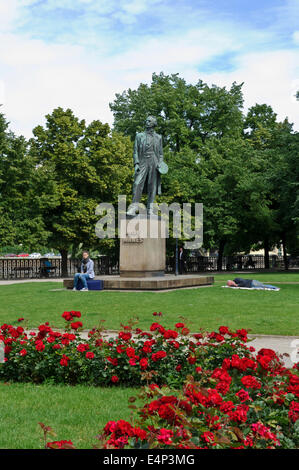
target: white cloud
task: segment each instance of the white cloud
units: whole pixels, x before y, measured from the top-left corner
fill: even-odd
[[[299,31],[295,31],[293,34],[293,40],[295,44],[299,46]]]
[[[0,80],[0,106],[4,104],[5,104],[5,88],[4,81]]]
[[[47,4],[49,9],[59,6],[88,6],[88,13],[84,20],[90,27],[81,29],[79,41],[71,41],[72,30],[65,29],[68,35],[63,43],[60,36],[60,44],[33,39],[28,35],[13,32],[15,24],[24,20],[22,5],[34,4],[33,0],[0,1],[0,16],[6,26],[0,35],[0,103],[5,101],[2,111],[11,123],[12,130],[30,137],[32,128],[39,124],[43,124],[44,116],[58,106],[71,108],[77,116],[88,121],[96,119],[112,124],[112,116],[109,109],[109,102],[113,101],[114,95],[128,88],[136,88],[140,82],[150,83],[152,72],[178,73],[189,82],[195,83],[200,79],[217,85],[230,87],[233,81],[245,83],[243,88],[246,108],[258,102],[270,104],[281,120],[288,116],[299,131],[298,102],[293,98],[298,86],[298,71],[299,57],[294,49],[263,52],[264,44],[272,40],[273,31],[263,31],[223,22],[210,21],[195,27],[191,25],[179,34],[175,31],[165,32],[159,36],[141,36],[130,48],[121,53],[115,46],[112,54],[106,54],[114,31],[97,30],[95,14],[112,11],[116,4],[114,0],[97,2],[93,0],[50,0]],[[135,18],[149,7],[154,7],[160,0],[122,0],[121,7],[124,22],[133,23]],[[202,73],[204,62],[213,60],[217,65],[217,56],[232,54],[235,68],[234,72]],[[293,34],[292,48],[298,39],[298,31]],[[97,44],[97,48],[90,48],[89,44]],[[257,52],[248,53],[248,47]]]
[[[265,103],[272,106],[273,110],[278,114],[278,119],[281,120],[288,116],[289,121],[294,123],[294,128],[299,130],[299,122],[298,103],[295,99],[294,96],[298,82],[296,79],[299,75],[299,52],[292,50],[279,50],[281,51],[253,53],[239,57],[237,68],[234,72],[228,73],[216,73],[202,77],[208,82],[216,84],[220,86],[230,86],[233,81],[239,83],[244,82],[243,90],[245,101],[245,109],[258,103]]]
[[[230,52],[237,51],[240,47],[235,42],[233,34],[221,32],[219,36],[213,32],[213,29],[207,28],[202,28],[198,30],[189,31],[182,37],[173,34],[158,38],[149,38],[123,54],[110,61],[111,67],[118,70],[129,70],[132,68],[151,70],[159,68],[175,66],[179,67],[183,66],[187,66],[191,64],[195,65],[210,58],[224,53],[229,50]]]
[[[4,0],[0,0],[0,10],[1,26],[0,26],[2,31],[8,31],[11,29],[13,21],[14,20],[16,16],[16,12],[17,2],[16,0],[12,0],[8,2]]]
[[[10,127],[15,132],[30,137],[33,127],[43,122],[44,116],[56,107],[61,106],[65,108],[70,107],[81,118],[85,118],[89,121],[95,119],[111,122],[111,117],[106,98],[113,99],[113,86],[102,73],[100,66],[94,66],[92,61],[87,58],[85,52],[82,48],[70,46],[47,45],[40,41],[27,40],[16,36],[7,35],[10,54],[6,48],[0,49],[0,61],[3,71],[0,76],[0,81],[5,84],[5,105],[2,110],[11,123]]]

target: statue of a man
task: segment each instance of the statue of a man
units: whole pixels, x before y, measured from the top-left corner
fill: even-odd
[[[161,194],[161,188],[160,173],[166,173],[168,169],[163,159],[162,137],[153,130],[157,124],[156,118],[152,116],[148,116],[145,123],[145,131],[136,134],[133,156],[134,167],[135,171],[134,175],[133,192],[133,198],[131,206],[127,213],[129,215],[135,215],[145,186],[148,198],[147,203],[147,212],[149,215],[153,214],[153,205],[156,194]]]

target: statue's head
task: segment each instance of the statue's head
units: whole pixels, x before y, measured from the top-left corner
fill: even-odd
[[[157,119],[153,116],[149,115],[146,119],[145,124],[147,129],[148,128],[152,128],[157,126]]]

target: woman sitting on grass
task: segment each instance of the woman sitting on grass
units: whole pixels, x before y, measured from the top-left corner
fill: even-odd
[[[80,290],[82,291],[88,291],[88,289],[87,280],[95,277],[94,270],[94,263],[89,257],[89,252],[87,251],[83,251],[83,258],[81,263],[80,272],[75,274],[73,291],[76,291],[79,280],[80,279],[84,287]]]

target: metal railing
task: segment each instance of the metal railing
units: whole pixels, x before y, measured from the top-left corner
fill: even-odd
[[[43,258],[0,258],[0,279],[4,280],[27,279],[52,278],[60,278],[62,275],[61,262],[61,258],[50,258],[51,266],[45,266]],[[265,257],[260,255],[245,256],[227,256],[222,258],[222,271],[241,271],[265,269]],[[188,256],[184,262],[183,271],[189,274],[210,271],[217,271],[217,256]],[[94,259],[94,269],[96,275],[114,275],[119,273],[119,260],[108,256],[102,256]],[[270,269],[285,269],[284,257],[270,256]],[[67,258],[68,275],[72,276],[77,272],[80,265],[80,260]],[[171,273],[175,272],[175,258],[173,256],[166,259],[166,272]],[[299,269],[299,257],[293,258],[288,256],[288,269]]]

